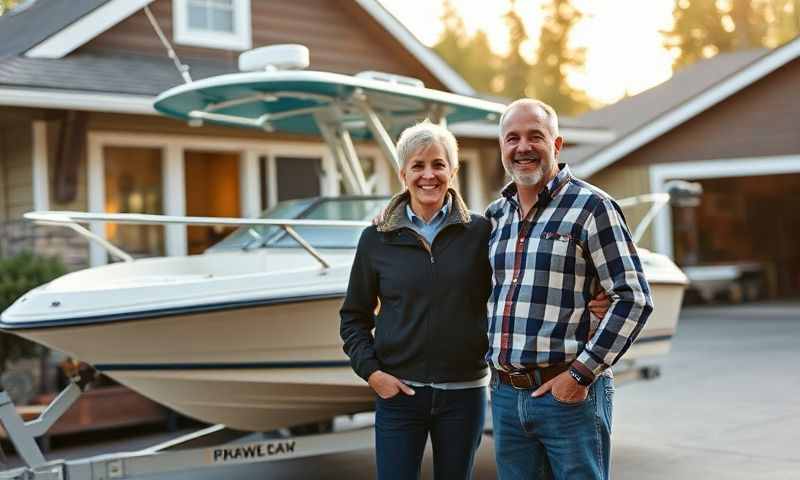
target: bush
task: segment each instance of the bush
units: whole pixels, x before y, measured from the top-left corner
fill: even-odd
[[[58,258],[37,256],[29,252],[24,252],[12,257],[6,258],[0,258],[0,311],[4,311],[26,292],[38,286],[48,282],[66,273],[66,268]],[[44,352],[44,348],[34,343],[17,336],[0,332],[0,375],[4,372],[9,362],[22,358],[36,356]]]

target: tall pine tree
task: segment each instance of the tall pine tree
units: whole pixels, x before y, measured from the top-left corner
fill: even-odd
[[[583,16],[568,0],[552,0],[543,6],[545,15],[540,35],[537,59],[531,73],[531,85],[536,97],[548,103],[561,113],[568,115],[575,115],[589,109],[589,100],[586,93],[573,87],[567,80],[568,72],[581,70],[585,63],[585,49],[572,47],[569,43],[570,32]]]

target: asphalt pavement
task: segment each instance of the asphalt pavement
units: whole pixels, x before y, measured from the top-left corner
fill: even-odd
[[[800,354],[800,302],[728,306],[693,307],[684,309],[670,355],[647,363],[660,366],[662,376],[654,380],[629,383],[618,387],[615,399],[612,472],[615,479],[698,479],[707,480],[800,479],[800,376],[795,367]],[[374,478],[374,463],[372,450],[360,450],[346,453],[264,464],[257,477],[273,479],[311,478],[360,480]],[[133,450],[164,439],[165,434],[151,435],[88,445],[59,447],[48,456],[72,458],[122,449]],[[476,459],[475,479],[496,479],[492,438],[485,435]],[[431,453],[428,449],[424,461],[423,478],[433,479]],[[251,471],[242,478],[254,478]]]

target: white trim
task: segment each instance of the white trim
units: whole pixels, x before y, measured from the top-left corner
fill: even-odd
[[[184,148],[180,145],[171,143],[162,147],[162,193],[164,214],[172,216],[186,216],[186,193],[184,159]],[[167,256],[185,256],[188,252],[187,225],[166,225],[165,230],[165,252]]]
[[[789,43],[758,59],[739,72],[722,80],[699,95],[661,116],[629,135],[612,144],[595,154],[588,160],[575,168],[575,175],[585,178],[612,164],[619,159],[725,99],[764,77],[782,66],[800,56],[800,37]]]
[[[261,194],[259,160],[260,155],[258,151],[248,150],[240,154],[239,164],[240,204],[242,217],[251,218],[257,218],[261,211]]]
[[[475,95],[474,89],[441,58],[429,48],[423,44],[400,22],[379,3],[375,0],[355,0],[358,5],[369,14],[387,31],[393,36],[452,92],[464,95]]]
[[[32,170],[33,202],[35,210],[49,210],[49,181],[48,160],[47,137],[47,124],[45,121],[37,120],[32,122]]]
[[[233,0],[234,32],[229,34],[220,32],[191,30],[188,25],[188,0],[172,0],[173,38],[177,44],[201,47],[243,51],[251,49],[252,45],[251,7],[250,0]]]
[[[155,97],[119,94],[106,94],[90,93],[67,90],[46,89],[0,88],[0,105],[27,107],[65,109],[73,109],[77,110],[157,115],[157,111],[152,107]]]
[[[154,0],[113,0],[95,9],[81,18],[59,31],[25,53],[26,57],[39,58],[62,58],[108,29],[125,19],[152,2]]]
[[[461,192],[461,186],[465,184],[469,193],[469,197],[463,199],[471,210],[477,211],[481,211],[483,206],[482,189],[479,179],[478,173],[480,157],[478,151],[474,149],[461,149],[459,152],[459,163],[468,166],[468,175],[464,176],[463,172],[458,174],[459,191]]]
[[[88,208],[89,212],[104,213],[105,185],[105,181],[103,155],[102,150],[104,145],[97,141],[90,132],[88,136],[87,185]],[[103,247],[95,242],[89,242],[90,256],[90,267],[99,266],[107,263],[107,252]],[[104,239],[106,238],[104,224],[99,222],[92,222],[90,226],[91,231],[96,235]]]
[[[649,169],[651,192],[665,192],[664,184],[669,180],[675,179],[690,180],[768,175],[791,173],[800,173],[800,154],[789,156],[779,156],[723,159],[651,165]],[[653,234],[655,251],[672,257],[674,253],[671,212],[669,208],[664,208],[653,223]]]
[[[614,140],[617,136],[615,132],[611,130],[603,128],[559,127],[559,134],[571,143],[590,144],[604,144]],[[448,127],[457,137],[468,138],[493,139],[498,139],[499,135],[499,125],[496,123],[474,122],[461,122],[448,125]]]

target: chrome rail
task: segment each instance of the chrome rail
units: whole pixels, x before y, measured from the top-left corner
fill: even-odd
[[[273,226],[282,228],[291,237],[325,269],[330,269],[330,265],[313,246],[308,243],[295,229],[295,227],[324,227],[328,228],[367,227],[372,223],[365,221],[285,219],[252,219],[229,217],[199,217],[120,213],[105,213],[62,211],[35,211],[24,214],[24,218],[43,225],[65,226],[74,230],[89,240],[98,243],[112,255],[126,262],[135,261],[132,256],[107,240],[80,225],[95,222],[107,222],[121,224],[160,225],[179,224],[183,225],[226,226]]]

